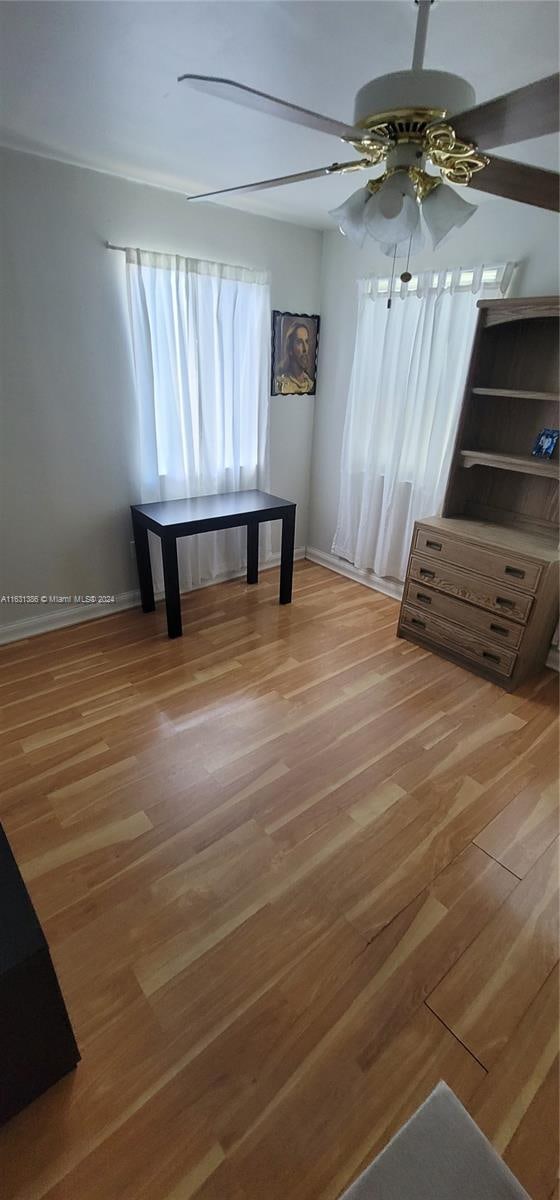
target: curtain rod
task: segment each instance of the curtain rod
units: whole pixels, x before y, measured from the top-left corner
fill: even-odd
[[[165,252],[150,250],[146,250],[139,247],[128,247],[112,243],[106,239],[103,244],[106,249],[127,253],[129,248],[142,254],[147,254],[170,259],[179,258],[188,259],[189,256],[179,255],[169,252]],[[270,274],[268,268],[258,268],[235,264],[222,264],[213,260],[202,260],[207,262],[209,266],[224,267],[233,271],[241,271],[266,276],[268,281]]]
[[[124,246],[112,243],[107,240],[104,243],[105,248],[125,253],[129,250],[137,251],[142,254],[147,254],[172,258],[177,257],[188,257],[183,255],[178,255],[174,252],[166,251],[149,250],[135,246]]]

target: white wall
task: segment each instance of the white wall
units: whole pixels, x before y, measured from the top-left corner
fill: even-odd
[[[0,164],[3,188],[1,296],[3,421],[0,433],[3,530],[0,534],[0,594],[125,593],[136,588],[135,566],[130,556],[129,504],[138,499],[134,396],[128,344],[124,257],[103,247],[104,240],[271,269],[273,308],[322,313],[317,397],[271,398],[271,491],[298,501],[297,543],[330,552],[337,514],[340,451],[354,339],[358,277],[374,273],[387,274],[391,263],[372,248],[360,253],[336,232],[326,234],[216,206],[187,206],[181,195],[26,154],[2,150]],[[515,259],[518,263],[513,295],[551,294],[559,292],[557,216],[527,206],[483,198],[477,215],[438,252],[426,252],[413,262],[413,269]],[[36,616],[37,608],[0,606],[0,625]]]
[[[104,249],[104,240],[271,270],[272,307],[284,310],[318,312],[320,303],[321,232],[210,205],[187,206],[182,195],[26,154],[2,150],[0,156],[3,190],[2,237],[2,387],[4,402],[1,455],[4,528],[1,535],[0,594],[121,594],[137,587],[135,567],[130,555],[130,504],[139,500],[134,398],[127,326],[124,255]],[[271,491],[298,502],[296,547],[306,543],[314,397],[272,397],[271,402]],[[0,606],[1,624],[37,616],[37,608]]]
[[[330,554],[336,524],[339,490],[339,465],[350,372],[352,363],[357,310],[357,279],[369,275],[390,276],[392,262],[373,248],[358,250],[336,231],[324,235],[321,295],[321,339],[312,458],[312,470],[308,546]],[[425,250],[410,263],[413,271],[440,267],[469,266],[485,262],[516,261],[518,265],[510,295],[524,296],[557,294],[560,290],[559,267],[558,220],[556,214],[508,201],[482,197],[478,211],[464,227],[449,238],[449,242],[434,252]]]

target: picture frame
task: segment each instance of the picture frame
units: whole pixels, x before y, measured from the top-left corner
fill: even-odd
[[[271,395],[315,395],[319,338],[320,317],[316,314],[298,314],[273,310],[272,317]]]
[[[538,435],[532,450],[532,455],[537,457],[549,459],[552,457],[560,436],[560,430],[556,429],[544,428]]]

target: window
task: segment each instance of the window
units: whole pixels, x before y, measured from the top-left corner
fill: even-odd
[[[503,295],[507,291],[514,265],[510,263],[506,265],[490,266],[476,269],[472,268],[431,273],[431,282],[429,272],[422,276],[413,275],[407,284],[403,284],[399,277],[393,282],[392,293],[398,295],[418,292],[420,281],[424,279],[424,288],[446,290],[453,286],[454,291],[470,290],[474,289],[482,294],[494,294],[492,289],[499,288]],[[385,295],[389,293],[391,280],[387,277],[366,282],[374,285],[376,294]]]
[[[401,295],[390,308],[386,305],[391,282],[386,278],[362,280],[354,356],[341,460],[341,486],[337,526],[332,552],[377,575],[403,580],[414,521],[440,512],[477,317],[476,300],[482,295],[497,297],[505,292],[511,278],[514,264],[423,273],[394,289]]]
[[[270,316],[269,278],[266,272],[132,249],[126,252],[128,294],[139,427],[141,498],[143,502],[247,489],[267,486]],[[244,553],[237,530],[222,534],[205,535],[203,548],[188,539],[182,545],[183,563],[192,585],[241,568]]]

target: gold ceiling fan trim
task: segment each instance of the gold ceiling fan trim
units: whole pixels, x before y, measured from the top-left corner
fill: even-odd
[[[451,124],[440,120],[427,128],[424,140],[424,152],[434,165],[439,168],[446,179],[456,184],[467,185],[471,182],[473,174],[481,170],[490,163],[489,157],[480,152],[474,143],[466,142],[458,138]]]
[[[441,185],[443,181],[441,176],[434,176],[429,174],[419,167],[411,166],[408,170],[408,174],[414,186],[418,200],[423,201],[433,190]]]
[[[365,137],[363,141],[354,140],[350,143],[356,151],[367,158],[368,166],[375,166],[385,160],[389,151],[393,149],[396,143],[394,142],[388,142],[384,145],[374,141],[369,142]]]
[[[336,173],[345,174],[370,168],[372,164],[368,156],[354,162],[341,164],[337,162],[333,163],[326,171],[326,174]]]
[[[441,172],[444,178],[450,182],[467,186],[471,182],[473,174],[487,166],[490,159],[478,150],[476,145],[458,138],[451,124],[445,119],[448,110],[412,107],[366,116],[357,125],[364,130],[364,139],[352,141],[353,148],[365,155],[372,166],[382,162],[390,151],[400,144],[417,144],[423,153]],[[374,136],[376,140],[368,141],[368,134]],[[380,138],[385,141],[385,145],[378,143]],[[423,194],[429,194],[423,187]]]
[[[447,109],[420,107],[405,107],[394,110],[369,115],[356,122],[356,127],[364,130],[364,140],[352,144],[357,145],[362,145],[366,142],[368,132],[393,144],[409,142],[421,143],[427,126],[432,123],[442,121],[447,115]]]
[[[414,166],[406,167],[400,166],[387,169],[380,177],[368,181],[367,188],[372,195],[379,191],[382,185],[390,178],[400,172],[407,174],[413,184],[418,201],[423,201],[433,190],[441,185],[443,181],[441,177],[430,175],[420,167]]]

